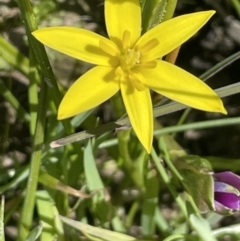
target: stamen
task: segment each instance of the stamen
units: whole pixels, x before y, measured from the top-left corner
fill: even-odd
[[[106,53],[112,56],[115,56],[119,55],[119,51],[118,47],[111,42],[100,40],[99,43],[99,47]]]
[[[139,74],[133,73],[132,72],[129,76],[128,75],[129,79],[133,85],[138,91],[142,91],[145,90],[146,86],[145,88],[145,85],[142,83],[146,81],[145,80],[143,76]]]
[[[139,65],[139,67],[140,67],[143,68],[141,67],[151,69],[156,68],[157,64],[157,60],[152,60],[154,61],[144,62]]]
[[[130,41],[131,33],[127,30],[125,30],[123,34],[122,43],[123,50],[124,49],[126,49],[130,47]]]
[[[159,43],[158,39],[154,38],[150,40],[146,43],[146,44],[140,47],[139,48],[139,49],[143,55],[148,53],[149,51],[153,49],[157,46],[159,45]]]
[[[124,79],[124,74],[125,76],[124,72],[120,66],[118,66],[115,71],[115,74],[118,80],[123,81]]]

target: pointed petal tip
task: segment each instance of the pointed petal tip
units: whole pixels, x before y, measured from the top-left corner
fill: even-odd
[[[217,12],[214,10],[209,10],[204,12],[209,13],[210,16],[211,14],[211,16],[215,14]]]
[[[151,138],[147,140],[147,138],[141,139],[138,137],[140,142],[148,154],[150,154],[152,150],[152,138]]]
[[[146,133],[141,133],[139,136],[139,132],[138,130],[138,135],[137,135],[139,140],[144,148],[148,154],[150,154],[152,150],[153,134],[153,128],[152,130],[152,134],[149,133],[149,135],[146,135]],[[134,131],[136,132],[135,129]],[[151,132],[150,130],[149,132]]]
[[[61,106],[62,102],[59,107],[57,115],[57,120],[63,120],[74,116],[75,115],[79,114],[77,113],[73,113],[75,114],[71,113],[67,113],[69,112],[63,110],[63,106]]]
[[[151,147],[145,148],[148,154],[150,154],[152,150],[152,145],[149,146]]]
[[[228,114],[227,110],[223,107],[221,111],[222,114],[227,115]]]
[[[227,115],[228,113],[223,104],[221,100],[222,99],[218,99],[220,100],[219,107],[214,110],[216,112],[223,113],[221,114]]]
[[[152,148],[152,139],[153,139],[152,137],[148,138],[141,139],[138,137],[139,140],[142,145],[147,153],[147,154],[151,154]]]
[[[62,120],[67,118],[69,117],[65,115],[58,112],[57,119],[58,120]]]

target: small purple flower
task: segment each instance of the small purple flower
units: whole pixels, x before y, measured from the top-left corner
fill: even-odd
[[[229,171],[225,171],[225,172],[216,173],[213,175],[215,180],[214,181],[214,197],[215,211],[221,214],[230,214],[234,212],[235,211],[239,211],[240,209],[240,176],[237,175]]]

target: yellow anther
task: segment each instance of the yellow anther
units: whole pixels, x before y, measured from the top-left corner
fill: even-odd
[[[159,45],[159,41],[155,38],[154,38],[150,40],[146,43],[146,44],[139,48],[139,50],[141,53],[143,55],[147,53],[153,49],[157,46]]]
[[[120,54],[119,51],[118,47],[112,42],[104,41],[100,40],[99,42],[99,46],[103,51],[111,56],[118,56]]]
[[[122,43],[123,50],[124,49],[126,49],[130,47],[130,41],[131,33],[127,30],[125,30],[123,34]]]
[[[157,60],[152,60],[154,61],[145,62],[143,61],[140,66],[142,68],[146,68],[151,69],[156,68],[157,64]]]
[[[145,86],[138,77],[139,77],[139,76],[133,73],[131,73],[128,77],[131,82],[135,88],[139,91],[141,91],[145,90],[146,87]]]
[[[118,80],[123,81],[125,79],[125,75],[126,75],[120,66],[118,66],[115,71],[115,74]]]

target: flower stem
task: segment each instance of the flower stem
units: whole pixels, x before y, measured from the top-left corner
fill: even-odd
[[[178,0],[169,0],[166,7],[166,15],[165,13],[163,21],[165,21],[172,18],[173,15],[177,4]]]
[[[58,106],[62,97],[60,92],[47,56],[44,46],[40,43],[32,36],[31,32],[37,29],[37,25],[31,4],[30,0],[17,0],[21,14],[21,17],[26,30],[26,33],[28,37],[30,47],[34,54],[33,59],[35,58],[40,67],[40,76],[43,77],[40,85],[41,89],[37,115],[37,119],[35,132],[33,138],[33,152],[31,160],[30,169],[26,193],[19,225],[19,230],[18,241],[24,240],[28,234],[31,227],[33,215],[35,196],[37,185],[38,179],[38,175],[41,162],[42,146],[44,139],[44,128],[47,105],[49,98],[47,98],[47,88],[52,93],[49,95],[53,100],[56,107]],[[67,134],[73,133],[73,129],[71,126],[69,121],[62,121],[65,130]],[[80,155],[81,151],[78,144],[74,144],[75,152]],[[83,171],[79,168],[79,173]],[[73,148],[70,146],[66,148]]]
[[[31,160],[29,177],[28,180],[26,193],[23,206],[22,213],[20,218],[19,229],[18,240],[21,241],[25,240],[25,239],[28,234],[32,224],[33,212],[34,207],[35,203],[35,194],[37,186],[38,180],[38,176],[41,162],[42,148],[44,140],[44,132],[46,112],[47,100],[46,95],[47,97],[47,90],[46,85],[44,81],[42,81],[38,109],[37,116],[37,120],[35,132],[33,142],[33,152]]]
[[[184,201],[180,195],[177,192],[172,184],[170,179],[166,171],[162,165],[159,161],[159,159],[154,148],[152,148],[151,156],[152,156],[153,161],[155,164],[157,169],[163,180],[163,181],[167,187],[182,211],[182,212],[186,218],[188,217],[187,214],[186,206]]]

